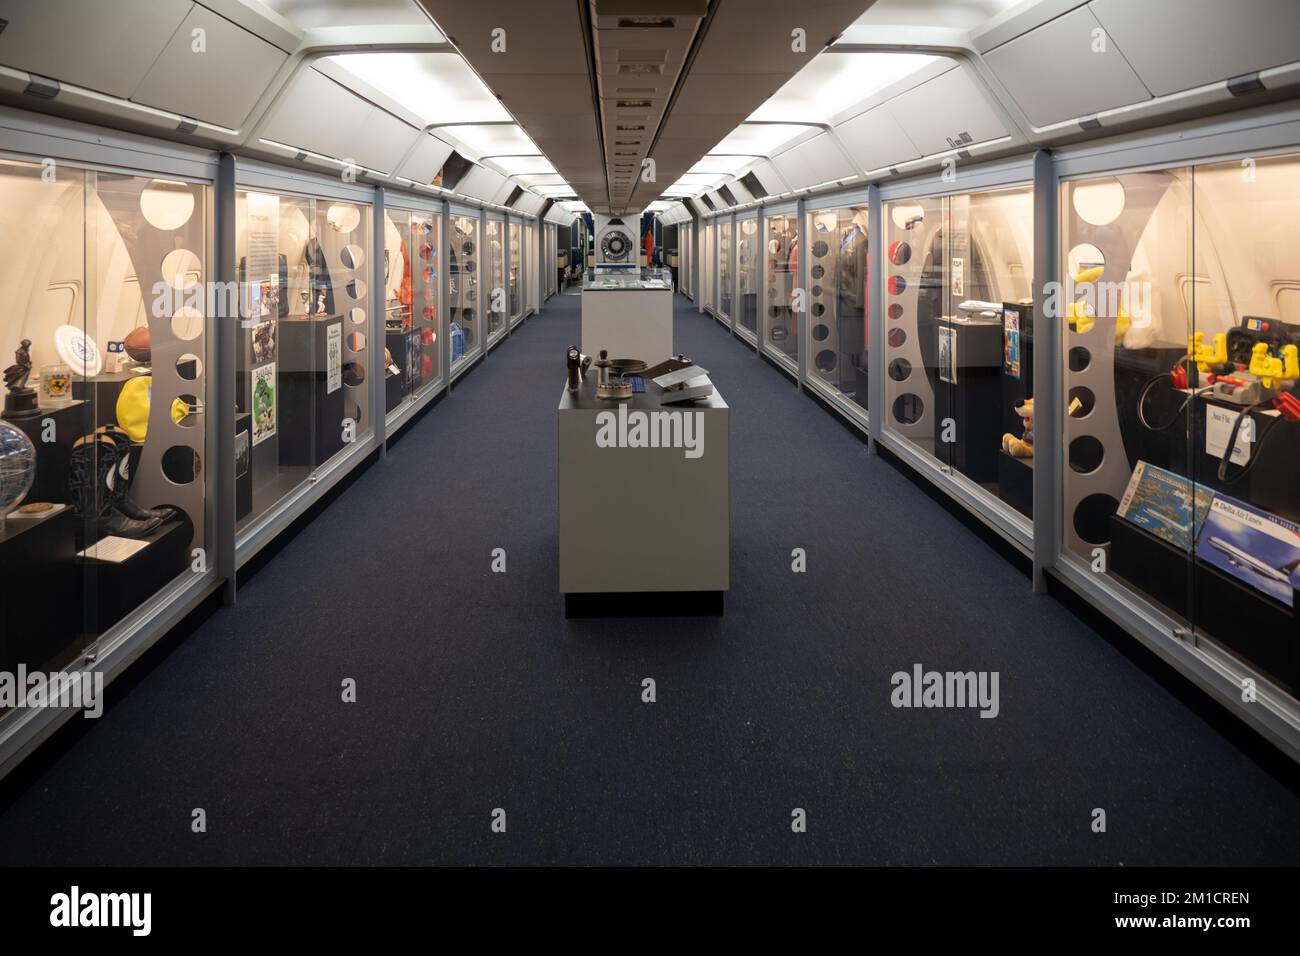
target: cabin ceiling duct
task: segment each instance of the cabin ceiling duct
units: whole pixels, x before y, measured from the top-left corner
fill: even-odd
[[[870,4],[861,0],[565,0],[492,0],[471,4],[460,0],[420,0],[423,7],[565,180],[594,212],[611,215],[638,213],[656,199],[857,19]]]

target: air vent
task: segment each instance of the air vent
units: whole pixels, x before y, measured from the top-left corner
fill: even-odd
[[[645,125],[616,125],[616,132],[636,132],[645,130]]]
[[[707,195],[700,196],[698,201],[701,201],[709,210],[714,211],[717,209]]]
[[[650,100],[617,100],[615,106],[619,109],[649,109],[651,105]]]
[[[656,91],[654,87],[618,87],[615,92],[618,94],[629,95],[653,95]]]
[[[719,187],[718,191],[727,205],[732,206],[738,205],[738,202],[734,194],[729,190],[727,186],[724,185]]]
[[[513,207],[516,203],[524,194],[524,190],[519,186],[515,186],[511,193],[509,195],[505,203],[506,206]]]
[[[618,24],[618,29],[676,29],[676,19],[672,17],[632,16],[630,17],[619,17]]]
[[[618,67],[618,75],[661,75],[663,71],[662,64],[635,62],[637,63],[621,63]]]

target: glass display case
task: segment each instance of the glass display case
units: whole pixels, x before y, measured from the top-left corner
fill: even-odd
[[[757,342],[758,330],[758,283],[761,277],[759,270],[759,240],[757,216],[737,220],[736,227],[737,321],[737,329],[748,338]]]
[[[540,275],[536,264],[538,255],[538,242],[537,225],[533,222],[526,222],[523,227],[523,246],[517,259],[517,268],[524,277],[525,285],[525,302],[519,318],[539,309],[541,304],[538,302]]]
[[[824,387],[834,400],[848,400],[861,409],[867,409],[868,389],[867,279],[869,258],[868,207],[862,204],[816,211],[808,214],[807,222],[810,250],[808,277],[808,302],[811,348],[808,364],[809,379],[816,386]]]
[[[79,168],[69,162],[32,163],[0,160],[0,291],[7,306],[0,318],[0,351],[4,356],[4,401],[0,427],[0,672],[52,672],[72,667],[104,634],[178,579],[208,567],[212,529],[206,415],[210,393],[209,316],[227,306],[209,280],[210,189],[201,184]]]
[[[487,311],[487,332],[489,342],[495,341],[506,329],[508,303],[505,285],[504,260],[505,225],[504,220],[489,218],[486,225],[487,283],[487,301],[484,306]]]
[[[724,320],[733,320],[735,316],[733,301],[735,289],[733,267],[733,252],[732,247],[734,224],[730,219],[715,220],[717,242],[718,296],[717,311]]]
[[[453,373],[480,354],[482,349],[479,285],[479,243],[480,221],[477,215],[454,214],[451,218],[448,250],[449,322],[451,369]]]
[[[616,266],[598,266],[584,274],[582,286],[583,291],[611,291],[672,290],[671,271],[666,268],[627,268]]]
[[[441,381],[441,352],[439,302],[440,215],[391,207],[384,210],[385,335],[384,374],[386,412],[392,412],[405,401],[424,393]]]
[[[1060,208],[1062,297],[1058,311],[1063,337],[1063,546],[1067,559],[1153,603],[1179,626],[1250,663],[1294,697],[1300,690],[1300,655],[1296,654],[1295,596],[1300,566],[1300,495],[1293,475],[1300,456],[1300,283],[1295,268],[1300,229],[1294,208],[1300,192],[1300,158],[1294,155],[1133,173],[1062,183]]]
[[[793,370],[798,370],[798,318],[792,308],[795,290],[798,286],[798,235],[796,218],[790,214],[768,216],[764,220],[765,237],[764,276],[767,286],[767,311],[764,335],[764,349]]]
[[[508,225],[509,249],[508,292],[510,317],[512,325],[522,320],[523,302],[521,288],[522,263],[521,254],[521,225],[513,220]]]
[[[370,304],[368,283],[372,231],[370,206],[315,197],[240,190],[236,196],[236,246],[241,334],[236,367],[236,515],[240,530],[252,523],[328,461],[370,430],[367,377]]]
[[[962,477],[1028,519],[1032,514],[1032,309],[1031,305],[1033,200],[1031,187],[1018,187],[981,193],[907,200],[887,204],[883,217],[887,240],[884,255],[886,429],[936,460],[944,470]]]

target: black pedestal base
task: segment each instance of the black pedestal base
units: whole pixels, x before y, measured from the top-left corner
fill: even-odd
[[[566,618],[635,617],[720,616],[724,613],[725,591],[695,591],[691,592],[626,592],[570,593],[564,594]]]
[[[1001,450],[998,459],[998,481],[999,497],[1006,503],[1027,517],[1032,517],[1034,467],[1032,458],[1018,458]]]
[[[41,413],[37,401],[37,394],[35,390],[30,388],[22,388],[9,391],[5,394],[4,408],[2,417],[8,420],[22,419],[36,417]]]

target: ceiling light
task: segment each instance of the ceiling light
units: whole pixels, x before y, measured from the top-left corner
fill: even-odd
[[[445,53],[412,53],[378,52],[372,53],[338,54],[327,58],[428,124],[450,122],[482,122],[510,120],[508,112],[461,57]]]

